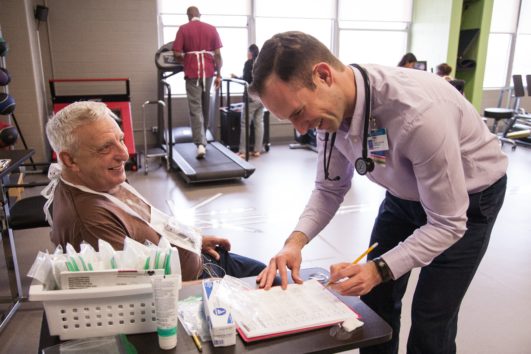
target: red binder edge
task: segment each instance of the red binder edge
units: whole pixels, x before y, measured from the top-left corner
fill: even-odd
[[[281,332],[258,336],[250,338],[245,335],[243,331],[240,327],[236,321],[237,326],[237,330],[240,336],[244,342],[248,343],[267,339],[279,337],[287,335],[293,334],[310,331],[327,327],[330,327],[338,323],[341,323],[342,321],[337,322],[333,322],[326,324],[315,326],[307,327]],[[348,305],[346,306],[355,314],[358,319],[361,319],[361,316]]]

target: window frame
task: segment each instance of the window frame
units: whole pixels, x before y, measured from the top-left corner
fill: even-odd
[[[327,15],[315,17],[294,16],[289,14],[282,14],[276,17],[266,16],[259,16],[257,9],[258,0],[246,0],[248,14],[247,16],[246,26],[221,26],[213,22],[209,22],[209,18],[227,17],[232,15],[222,14],[207,13],[208,8],[203,9],[208,0],[204,0],[204,2],[196,5],[202,10],[202,18],[205,22],[210,23],[220,30],[224,28],[235,28],[246,29],[248,41],[247,46],[255,42],[259,34],[257,34],[260,19],[275,18],[284,20],[287,19],[329,21],[330,23],[330,37],[326,44],[334,55],[339,56],[341,35],[342,31],[362,30],[365,31],[397,31],[406,33],[406,47],[403,52],[407,52],[410,44],[410,32],[412,17],[413,5],[413,1],[409,0],[403,0],[406,4],[409,3],[411,7],[409,11],[409,19],[398,21],[372,21],[372,23],[377,25],[367,29],[367,21],[362,21],[342,20],[339,11],[342,1],[349,1],[347,0],[332,0],[328,2],[332,8],[326,10]],[[164,12],[158,11],[158,35],[159,47],[173,39],[164,38],[165,32],[171,27],[173,33],[177,33],[178,27],[187,21],[178,24],[168,24],[163,21],[163,16],[174,15],[182,16],[187,20],[185,12],[188,4],[179,5],[180,12],[182,6],[182,12],[177,13],[173,12]],[[172,86],[172,96],[185,96],[184,85],[177,84],[177,79],[170,80],[176,76],[169,79]],[[161,9],[165,8],[163,2],[173,0],[158,0],[159,4],[158,8]],[[222,69],[222,76],[227,77],[232,73]],[[241,53],[241,69],[245,60],[245,53]],[[233,94],[241,94],[235,86]],[[397,61],[403,53],[397,53]],[[222,53],[225,63],[225,56],[223,48]],[[240,69],[234,74],[239,74]],[[318,4],[322,7],[322,2]]]
[[[512,22],[508,23],[506,27],[510,29],[489,31],[489,42],[488,44],[489,50],[492,50],[492,42],[490,41],[491,35],[510,35],[510,50],[505,62],[506,66],[505,80],[503,86],[485,86],[485,80],[483,83],[483,90],[493,90],[497,89],[506,90],[512,88],[512,74],[521,74],[514,71],[516,58],[518,41],[521,36],[529,36],[531,33],[523,32],[522,33],[520,23],[524,20],[522,10],[523,6],[531,7],[531,0],[516,0],[515,9],[515,17]],[[505,5],[505,0],[494,0],[494,5],[493,14],[495,13],[495,9],[499,1]],[[489,68],[488,57],[485,69],[485,77],[487,77],[487,71]],[[530,71],[531,73],[531,66]]]

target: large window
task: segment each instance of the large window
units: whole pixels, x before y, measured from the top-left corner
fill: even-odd
[[[531,21],[530,23],[531,15],[531,0],[522,0],[519,17],[516,43],[514,57],[512,74],[519,74],[524,75],[531,74]]]
[[[201,20],[216,27],[220,36],[223,46],[221,50],[223,61],[222,75],[229,78],[231,73],[238,75],[242,74],[243,66],[246,59],[248,43],[248,20],[250,12],[250,4],[248,0],[231,0],[230,3],[224,1],[210,0],[183,0],[179,1],[171,0],[159,0],[159,16],[160,32],[162,36],[160,45],[174,41],[179,26],[188,22],[186,11],[189,6],[196,6],[200,11],[201,15]],[[179,95],[185,95],[185,84],[183,78],[183,74],[173,75],[168,81],[172,87],[172,93]]]
[[[341,30],[339,46],[339,58],[345,63],[377,63],[392,66],[396,66],[400,59],[407,51],[407,33],[404,31],[373,31],[358,29],[345,29]]]
[[[315,37],[331,49],[332,45],[333,21],[335,15],[335,0],[268,0],[266,1],[255,1],[256,7],[255,13],[256,19],[256,41],[259,47],[268,39],[277,33],[296,30],[307,33]]]
[[[513,74],[531,74],[531,62],[529,59],[531,51],[531,23],[528,22],[531,15],[531,0],[494,0],[493,14],[491,22],[491,31],[489,37],[486,66],[484,82],[483,86],[486,88],[501,88],[511,86],[512,83],[511,78]]]
[[[489,38],[485,74],[483,86],[486,88],[498,88],[505,87],[507,84],[509,59],[511,51],[511,44],[513,39],[513,35],[508,33],[490,33]]]
[[[217,27],[223,44],[221,51],[224,63],[222,73],[225,78],[232,74],[241,75],[246,57],[247,47],[254,42],[261,48],[263,43],[276,33],[293,30],[303,31],[312,35],[322,42],[345,63],[377,63],[395,66],[398,61],[407,50],[408,30],[411,22],[412,0],[260,0],[233,0],[229,1],[209,0],[159,0],[160,45],[173,41],[179,26],[187,22],[186,9],[190,6],[197,6],[202,14],[201,20]],[[174,94],[185,94],[184,81],[181,73],[169,80]]]
[[[374,0],[370,1],[362,0],[339,0],[338,17],[339,41],[339,48],[338,57],[345,63],[377,63],[386,65],[395,66],[403,55],[407,51],[409,26],[411,22],[412,8],[412,0]]]

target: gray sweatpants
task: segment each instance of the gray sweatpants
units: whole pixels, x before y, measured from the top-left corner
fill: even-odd
[[[255,135],[254,146],[254,152],[262,152],[264,131],[263,114],[264,107],[259,100],[253,101],[249,98],[249,126],[254,120],[254,131]],[[245,152],[245,107],[243,107],[241,118],[241,126],[240,141],[239,152]]]
[[[190,122],[192,130],[193,142],[197,145],[201,144],[205,146],[207,145],[206,134],[206,129],[208,128],[208,124],[210,97],[210,89],[213,81],[212,77],[205,79],[205,85],[203,86],[203,79],[186,79],[186,89],[189,108]]]

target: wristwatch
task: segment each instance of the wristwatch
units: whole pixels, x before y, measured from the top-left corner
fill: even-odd
[[[376,266],[378,272],[382,279],[382,282],[386,282],[392,280],[393,278],[392,273],[390,269],[384,259],[378,257],[372,260],[372,262],[374,262]]]

